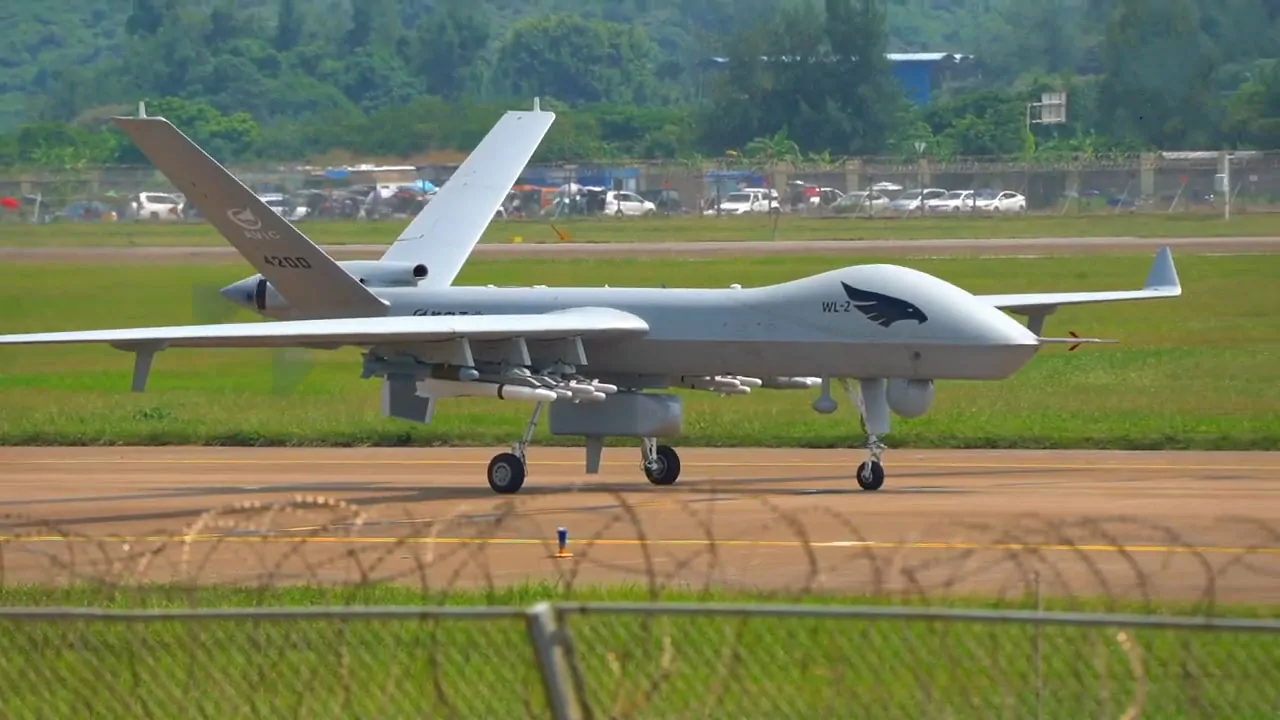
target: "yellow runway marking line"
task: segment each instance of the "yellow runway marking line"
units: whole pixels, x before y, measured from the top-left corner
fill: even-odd
[[[1183,546],[1155,545],[1118,546],[1103,544],[1002,543],[906,541],[898,542],[876,541],[818,541],[806,542],[790,540],[625,539],[591,539],[576,541],[577,546],[704,546],[731,547],[854,549],[964,550],[969,551],[1021,551],[1117,553],[1280,555],[1280,547]],[[120,536],[116,537],[0,536],[0,542],[96,542],[140,543],[145,542],[193,542],[369,544],[404,544],[547,545],[554,544],[551,539],[436,537],[379,537],[198,535],[189,537],[183,536]]]
[[[344,465],[473,466],[487,465],[488,460],[388,459],[357,460],[335,459],[281,459],[185,458],[173,459],[77,458],[73,459],[20,459],[0,461],[4,465],[262,465]],[[972,469],[1153,470],[1214,471],[1274,471],[1280,474],[1280,465],[1219,465],[1091,463],[938,462],[894,461],[893,466],[901,468]],[[853,472],[854,466],[849,462],[770,461],[754,459],[740,462],[682,461],[682,466],[711,468],[772,467],[845,468]],[[530,461],[530,466],[582,466],[582,461],[544,461]],[[639,463],[627,461],[601,462],[602,466],[635,467]]]

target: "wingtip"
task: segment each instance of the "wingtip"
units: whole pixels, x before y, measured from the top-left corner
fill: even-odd
[[[162,116],[148,115],[144,116],[113,116],[109,119],[119,127],[123,128],[130,125],[145,124],[168,124],[168,120]]]
[[[1181,290],[1180,280],[1178,276],[1170,245],[1165,245],[1158,249],[1144,285],[1144,289],[1153,290],[1163,290],[1180,294]]]

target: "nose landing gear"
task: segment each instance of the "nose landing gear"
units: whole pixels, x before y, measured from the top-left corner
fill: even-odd
[[[887,397],[887,382],[883,379],[862,379],[856,389],[848,379],[840,377],[839,381],[849,400],[858,407],[861,428],[867,437],[865,445],[870,457],[859,465],[856,472],[856,481],[863,490],[872,491],[879,490],[885,482],[885,472],[881,459],[887,447],[880,438],[890,431],[890,410]],[[824,414],[833,413],[839,405],[830,395],[830,380],[823,377],[819,396],[812,405],[815,411]]]

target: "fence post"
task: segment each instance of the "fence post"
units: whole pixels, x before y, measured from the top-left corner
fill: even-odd
[[[1043,698],[1044,692],[1043,669],[1043,623],[1037,620],[1035,627],[1035,650],[1036,716],[1037,720],[1043,720]],[[1044,612],[1040,573],[1038,569],[1033,572],[1036,608],[1038,615]]]
[[[580,720],[583,714],[575,692],[564,640],[564,630],[559,627],[555,610],[551,603],[544,601],[531,606],[527,611],[529,637],[534,649],[552,717],[556,720]]]

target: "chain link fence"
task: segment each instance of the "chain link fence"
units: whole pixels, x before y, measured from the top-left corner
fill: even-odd
[[[91,611],[53,608],[46,611],[0,609],[0,633],[6,648],[0,656],[0,714],[7,718],[91,717],[96,718],[270,718],[547,717],[547,704],[521,611],[496,608],[386,610],[350,608],[307,608],[175,611]]]
[[[172,611],[0,610],[0,630],[7,643],[0,660],[0,709],[9,718],[293,717],[622,718],[792,718],[837,717],[1058,718],[1273,717],[1280,709],[1280,622],[917,608],[727,605],[544,603],[530,608],[304,608]]]
[[[1151,153],[1080,160],[1027,162],[993,158],[918,159],[860,158],[822,164],[684,163],[664,162],[527,167],[496,219],[647,215],[713,218],[741,212],[769,217],[770,212],[822,217],[972,217],[999,214],[1069,215],[1099,213],[1225,213],[1228,196],[1232,213],[1272,212],[1280,208],[1280,152],[1206,152]],[[232,167],[231,171],[293,221],[407,219],[431,201],[433,191],[448,180],[454,166],[321,168],[261,165]],[[172,193],[171,184],[151,167],[110,167],[70,171],[0,171],[0,197],[10,198],[9,210],[0,210],[0,222],[102,221],[201,222],[199,212],[185,204],[172,214],[161,196],[138,202],[141,195]],[[755,189],[764,194],[733,195]]]

